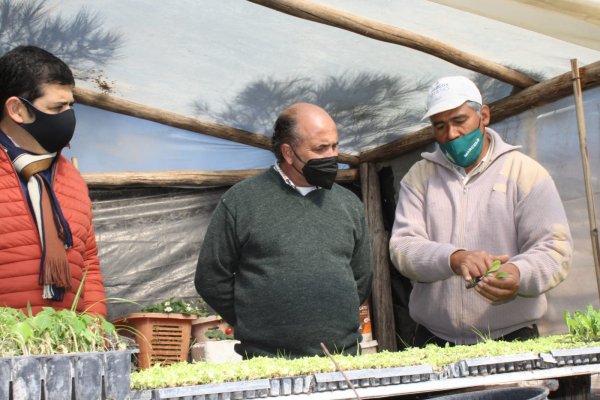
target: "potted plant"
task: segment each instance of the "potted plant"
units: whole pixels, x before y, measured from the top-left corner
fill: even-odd
[[[212,314],[212,316],[209,312],[208,306],[201,297],[198,300],[198,309],[203,312],[198,313],[198,318],[192,321],[192,336],[196,344],[210,339],[205,335],[208,331],[217,329],[224,332],[233,328],[218,315]]]
[[[218,315],[207,315],[205,316],[201,316],[193,321],[192,322],[192,336],[194,339],[195,343],[198,343],[209,340],[211,338],[206,336],[207,332],[212,331],[218,330],[224,332],[233,328]]]
[[[235,340],[233,334],[233,328],[219,317],[214,318],[207,322],[200,328],[199,324],[196,325],[195,342],[191,348],[191,356],[194,361],[202,361],[210,363],[233,362],[239,361],[243,358],[235,352],[234,347],[239,341]],[[203,336],[199,337],[200,333]]]
[[[191,348],[191,359],[194,361],[219,362],[232,361],[238,361],[242,359],[234,350],[234,345],[239,342],[233,339],[233,327],[231,326],[218,315],[209,315],[208,307],[202,298],[199,298],[199,308],[207,312],[192,322],[192,337],[194,342]]]
[[[96,398],[100,399],[115,398],[127,398],[130,394],[130,368],[131,350],[126,350],[126,344],[116,333],[115,327],[100,315],[76,312],[74,305],[72,309],[57,310],[47,307],[35,315],[6,307],[0,307],[0,398],[7,399],[42,398]]]
[[[136,340],[140,350],[137,360],[138,367],[143,369],[158,363],[167,365],[187,360],[190,346],[192,322],[206,312],[199,307],[194,306],[183,299],[171,298],[159,303],[142,308],[141,312],[131,313],[113,322],[121,334],[132,337]]]

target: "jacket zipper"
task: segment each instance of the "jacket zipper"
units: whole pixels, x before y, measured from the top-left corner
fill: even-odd
[[[459,239],[460,247],[464,247],[465,235],[466,212],[467,208],[468,188],[467,189],[468,177],[462,181],[461,209],[459,222],[460,226],[459,235]],[[462,289],[462,285],[464,285],[464,279],[457,279],[458,293],[460,293],[460,302],[456,305],[458,306],[459,324],[461,332],[465,333],[464,315],[463,311],[464,309],[463,304],[465,300],[464,296],[464,292]]]

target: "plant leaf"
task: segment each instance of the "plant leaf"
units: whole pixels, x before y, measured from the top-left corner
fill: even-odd
[[[500,268],[501,264],[500,260],[495,260],[492,264],[490,268],[487,270],[486,275],[490,274],[497,271]]]
[[[505,271],[501,271],[496,273],[495,277],[500,280],[507,278],[509,275],[509,273]]]

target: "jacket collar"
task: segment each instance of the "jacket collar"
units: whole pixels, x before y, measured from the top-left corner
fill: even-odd
[[[521,146],[512,145],[504,142],[501,136],[494,130],[486,126],[485,130],[485,134],[489,135],[493,145],[492,152],[489,158],[482,167],[479,172],[483,171],[500,156],[506,153],[520,149]],[[436,149],[432,152],[425,152],[421,154],[422,158],[435,163],[445,168],[454,170],[455,166],[445,157],[440,148],[436,143]]]

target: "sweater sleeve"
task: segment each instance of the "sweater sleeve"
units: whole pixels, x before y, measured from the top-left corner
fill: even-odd
[[[536,296],[553,288],[566,278],[572,260],[573,250],[573,245],[565,211],[557,190],[550,175],[543,171],[542,179],[536,179],[535,183],[520,200],[517,207],[515,219],[517,227],[519,254],[512,257],[509,261],[518,267],[520,272],[520,283],[519,294],[523,296]],[[520,188],[527,187],[522,182]]]
[[[403,275],[414,281],[423,282],[433,282],[446,279],[454,275],[449,262],[450,255],[458,249],[453,245],[446,243],[438,243],[430,240],[425,220],[424,203],[426,182],[430,174],[434,173],[431,165],[420,162],[415,165],[407,174],[401,183],[389,248],[392,262]]]
[[[356,284],[361,305],[371,294],[372,284],[372,261],[369,231],[366,222],[364,212],[361,204],[360,211],[359,234],[358,239],[355,245],[354,253],[351,262],[351,266]]]
[[[234,306],[234,290],[235,272],[239,266],[240,247],[235,234],[235,221],[233,216],[222,199],[214,212],[207,230],[199,257],[195,277],[195,287],[204,300],[223,318],[232,325],[236,326],[236,316]]]

